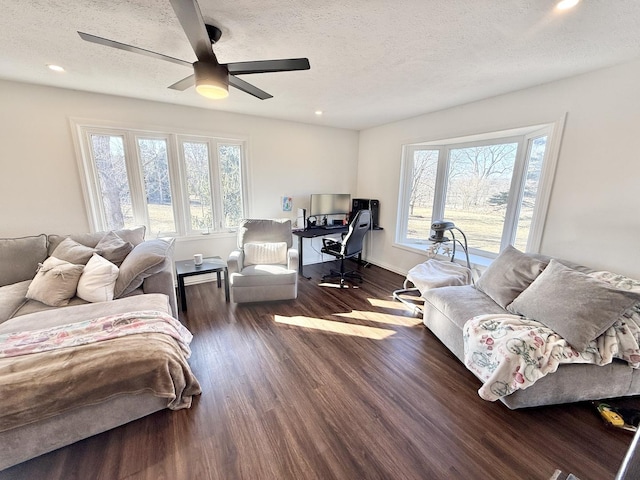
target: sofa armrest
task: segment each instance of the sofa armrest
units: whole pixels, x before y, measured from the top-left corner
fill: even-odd
[[[176,292],[174,284],[174,277],[173,260],[172,257],[165,262],[164,267],[161,271],[150,276],[144,279],[142,287],[144,293],[161,293],[167,295],[169,300],[169,304],[171,308],[172,314],[175,318],[178,318],[178,314]]]
[[[239,250],[235,250],[230,253],[228,261],[228,270],[229,274],[236,273],[240,273],[243,268],[243,262],[244,256],[243,251]]]
[[[297,249],[292,248],[288,250],[288,264],[287,269],[298,271],[299,267],[299,254]]]

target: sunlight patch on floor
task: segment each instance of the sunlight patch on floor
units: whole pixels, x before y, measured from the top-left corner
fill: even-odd
[[[388,300],[373,298],[367,298],[370,304],[375,307],[387,309],[398,310],[404,310],[409,312],[413,309],[398,301],[392,300]]]
[[[323,283],[319,283],[318,286],[323,287],[337,288],[341,288],[350,289],[348,288],[354,289],[358,289],[359,287],[358,286],[347,283],[345,283],[343,287],[338,283],[331,283],[325,282]]]
[[[397,296],[395,291],[393,294],[393,300],[384,300],[372,298],[367,299],[372,305],[388,309],[399,310],[403,310],[412,313],[414,317],[422,319],[423,317],[423,309],[424,301],[420,296],[409,294],[404,294]]]
[[[366,311],[361,311],[353,310],[355,311],[344,313],[338,313],[334,315],[343,317],[364,320],[392,325],[405,326],[413,326],[421,324],[422,320],[418,318],[374,312]]]
[[[380,340],[387,338],[395,334],[395,331],[386,329],[342,322],[302,316],[287,317],[285,316],[275,315],[274,320],[278,323],[334,333]]]

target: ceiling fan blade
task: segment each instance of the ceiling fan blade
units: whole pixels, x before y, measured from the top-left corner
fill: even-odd
[[[266,92],[233,75],[229,75],[229,85],[230,85],[244,92],[254,96],[261,100],[265,100],[274,97]]]
[[[79,36],[86,41],[122,50],[140,54],[154,58],[171,62],[179,65],[188,66],[193,65],[189,62],[178,59],[151,51],[115,41],[78,31]]]
[[[226,65],[230,74],[237,75],[259,73],[264,73],[288,71],[302,70],[306,70],[310,69],[310,64],[308,58],[296,58],[294,59],[289,59],[267,60],[227,63]]]
[[[193,74],[169,86],[168,88],[176,90],[183,91],[195,85],[195,75]]]
[[[181,25],[199,61],[217,61],[212,49],[211,42],[200,9],[196,0],[169,0]]]

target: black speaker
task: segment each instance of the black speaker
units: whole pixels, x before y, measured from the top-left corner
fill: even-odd
[[[379,212],[380,204],[379,200],[375,199],[371,199],[369,203],[369,207],[372,212],[372,219],[374,229],[379,227]]]
[[[352,201],[352,209],[349,221],[351,222],[359,210],[370,209],[372,212],[372,220],[373,228],[379,227],[379,207],[380,203],[379,200],[373,199],[361,199],[354,198]]]

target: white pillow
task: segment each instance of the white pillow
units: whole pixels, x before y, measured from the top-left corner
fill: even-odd
[[[115,283],[118,277],[119,270],[117,266],[99,255],[94,253],[86,265],[77,285],[77,296],[88,302],[100,302],[113,300],[114,296]]]
[[[274,243],[246,243],[243,248],[244,252],[244,266],[253,265],[278,264],[287,264],[287,242],[276,242]]]

